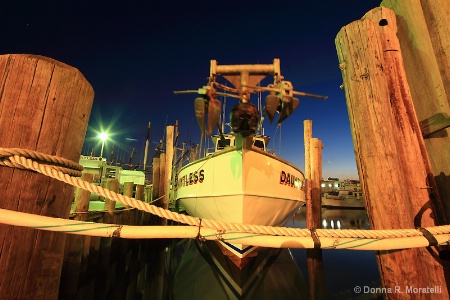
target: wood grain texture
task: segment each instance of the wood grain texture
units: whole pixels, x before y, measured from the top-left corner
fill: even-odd
[[[78,162],[86,131],[94,95],[92,87],[77,69],[52,59],[40,56],[11,54],[0,56],[0,147],[15,147],[34,150]],[[43,232],[31,229],[0,225],[0,298],[57,299],[60,272],[63,258],[65,235],[60,233]],[[73,188],[61,182],[33,172],[5,167],[0,167],[0,208],[42,215],[63,218],[68,218],[73,197]]]
[[[450,1],[444,0],[384,0],[380,5],[395,11],[398,29],[397,34],[402,51],[402,56],[407,79],[418,119],[422,121],[440,113],[450,116]],[[450,130],[448,128],[429,136],[425,140],[425,144],[431,164],[439,195],[443,200],[444,211],[448,220],[450,220],[450,152],[444,149],[450,149]]]
[[[431,168],[425,148],[403,64],[402,51],[397,37],[396,14],[391,10],[379,7],[369,12],[361,19],[343,27],[336,37],[336,45],[343,78],[358,169],[372,229],[389,229],[422,227],[439,225],[441,206],[431,198],[427,187]],[[384,287],[393,289],[397,286],[404,290],[407,286],[422,287],[441,286],[444,293],[437,296],[447,300],[448,294],[445,276],[449,270],[437,256],[436,248],[419,248],[392,252],[378,252],[377,259]],[[411,299],[416,295],[394,294],[385,294],[388,299]]]

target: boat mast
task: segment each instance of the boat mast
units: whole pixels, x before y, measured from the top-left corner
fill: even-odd
[[[285,81],[280,71],[280,60],[275,58],[272,64],[219,65],[216,60],[211,60],[209,81],[206,85],[196,90],[175,91],[174,94],[187,93],[196,93],[199,95],[195,100],[194,104],[197,121],[202,132],[201,147],[204,138],[211,135],[213,128],[217,126],[222,140],[223,136],[223,124],[221,128],[219,121],[221,112],[220,101],[215,98],[222,95],[240,99],[239,103],[232,108],[230,121],[233,132],[244,137],[253,135],[263,127],[259,123],[262,118],[258,108],[250,102],[250,94],[262,92],[271,92],[265,99],[264,115],[268,117],[271,124],[276,113],[279,112],[279,118],[277,124],[281,124],[282,121],[292,114],[299,104],[299,100],[293,95],[326,99],[327,97],[323,96],[294,91],[291,82]],[[259,85],[260,81],[270,74],[274,80],[273,84],[263,87]],[[231,83],[233,87],[228,87],[217,82],[217,76],[221,76]],[[225,93],[216,91],[217,88],[225,91]],[[206,114],[208,114],[208,121],[206,125]]]
[[[145,147],[144,151],[144,155],[143,168],[145,174],[146,169],[148,154],[149,140],[150,136],[150,132],[151,122],[148,122],[148,127],[146,137]]]

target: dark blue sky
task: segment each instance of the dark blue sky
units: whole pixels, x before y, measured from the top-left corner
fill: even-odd
[[[47,56],[78,68],[94,88],[95,97],[84,148],[85,153],[96,144],[95,132],[107,127],[115,133],[116,149],[120,145],[127,161],[132,148],[136,148],[135,163],[141,158],[148,121],[152,122],[151,141],[156,142],[163,138],[165,126],[179,121],[180,141],[199,143],[199,131],[195,118],[193,105],[194,95],[173,95],[174,90],[196,89],[206,84],[211,59],[216,59],[219,64],[231,64],[272,63],[274,58],[280,58],[282,75],[294,85],[294,90],[330,96],[328,101],[300,97],[300,104],[295,113],[283,123],[281,130],[265,121],[265,133],[272,135],[272,146],[279,155],[304,169],[303,119],[313,120],[313,136],[323,140],[323,177],[357,178],[357,174],[344,91],[338,88],[342,82],[334,40],[341,27],[359,19],[367,12],[380,4],[381,0],[302,1],[255,1],[251,0],[195,1],[182,0],[149,1],[80,1],[20,1],[4,0],[0,5],[0,25],[3,29],[0,38],[0,54],[25,53]],[[112,142],[107,142],[104,153],[108,154]],[[101,145],[97,143],[97,156]]]

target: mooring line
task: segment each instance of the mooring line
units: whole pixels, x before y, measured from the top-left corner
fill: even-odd
[[[418,229],[366,230],[341,230],[319,229],[313,230],[296,228],[267,226],[233,223],[227,223],[211,220],[195,218],[187,215],[175,213],[139,200],[118,194],[112,191],[63,173],[57,166],[42,164],[29,158],[17,154],[8,157],[10,162],[9,167],[20,167],[35,171],[74,186],[100,195],[104,197],[131,207],[177,222],[190,225],[194,231],[193,237],[190,228],[189,234],[181,236],[170,230],[166,230],[167,234],[166,238],[177,237],[181,238],[185,237],[196,238],[201,230],[203,238],[212,239],[210,235],[226,240],[232,240],[236,243],[250,243],[255,246],[259,245],[261,239],[266,239],[265,246],[275,245],[281,241],[290,248],[295,247],[313,248],[318,247],[319,243],[321,248],[328,249],[332,248],[337,249],[379,250],[400,249],[445,244],[450,242],[450,225],[437,226]],[[120,237],[133,238],[139,237],[144,238],[165,238],[160,234],[144,236],[144,232],[148,232],[147,226],[122,226],[120,230]],[[106,229],[112,235],[119,227],[104,224],[99,227],[97,225],[88,229],[79,229],[84,232],[88,231]],[[0,216],[0,221],[6,224],[18,226],[28,226],[19,222],[7,221],[4,216]],[[356,240],[365,243],[352,247],[345,247],[349,243]],[[64,231],[54,227],[45,228],[46,224],[37,226],[44,230],[52,229],[56,231]],[[231,238],[227,236],[234,233],[240,233],[245,235]],[[129,229],[142,230],[143,232],[130,234]],[[81,222],[92,226],[101,223]],[[155,229],[161,230],[160,226],[149,226]],[[367,245],[376,244],[376,249]],[[0,148],[0,157],[2,152],[7,150]],[[314,242],[315,236],[319,240]],[[180,229],[180,225],[174,228]],[[394,245],[400,242],[404,244]]]

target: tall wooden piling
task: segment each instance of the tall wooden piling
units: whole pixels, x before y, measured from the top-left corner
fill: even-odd
[[[159,172],[159,188],[160,200],[156,204],[160,207],[165,207],[165,201],[166,193],[165,195],[166,189],[166,179],[165,174],[166,168],[165,170],[166,160],[166,154],[161,152],[159,162],[160,162],[159,167],[160,165]],[[163,218],[159,218],[161,219],[160,225],[167,225],[167,220]]]
[[[359,175],[362,185],[366,205],[372,229],[396,229],[433,226],[438,224],[442,216],[438,213],[441,203],[429,194],[430,170],[428,156],[424,149],[417,118],[411,100],[408,83],[405,79],[401,50],[396,39],[396,16],[391,10],[384,8],[376,8],[360,20],[343,27],[336,37],[336,44],[340,66],[342,73]],[[404,291],[408,286],[417,287],[429,287],[438,286],[442,288],[442,294],[436,295],[441,299],[448,299],[448,291],[445,277],[449,269],[438,257],[437,249],[430,247],[396,251],[379,251],[377,256],[383,287],[393,289],[400,287]],[[404,294],[394,293],[386,295],[389,299],[403,299]]]
[[[0,146],[4,148],[19,148],[33,150],[78,162],[86,131],[94,95],[92,87],[78,70],[61,62],[42,56],[9,54],[0,56]],[[0,224],[0,299],[30,298],[57,299],[65,242],[65,234],[49,232]],[[0,200],[0,208],[41,215],[63,218],[68,218],[73,197],[73,187],[35,172],[0,166],[0,189],[2,193]]]
[[[425,143],[432,169],[432,176],[436,182],[438,192],[443,202],[446,219],[450,221],[450,156],[447,151],[441,151],[450,148],[450,129],[444,127],[449,126],[450,114],[450,1],[444,0],[384,0],[380,5],[394,11],[396,16],[398,29],[396,33],[401,50],[400,54],[403,59],[403,64],[412,100],[419,122],[426,126],[435,116],[442,115],[447,117],[446,124],[441,131],[425,136]]]
[[[138,200],[142,200],[140,201],[146,202],[146,200],[144,194],[144,189],[145,189],[144,185],[137,184],[139,185],[136,185],[135,199]],[[146,213],[146,212],[140,210],[136,210],[135,215],[136,213],[136,219],[137,225],[143,225],[144,217]]]
[[[154,159],[153,157],[152,168],[152,187],[153,185],[152,191],[152,195],[151,199],[153,200],[159,198],[160,194],[159,190],[160,176],[160,159],[159,157],[155,157]]]
[[[165,160],[166,158],[165,165],[164,193],[163,202],[163,208],[168,210],[170,199],[171,190],[172,172],[173,159],[174,149],[174,126],[166,126],[166,153]]]
[[[321,227],[321,185],[322,174],[321,155],[322,145],[321,141],[316,138],[312,138],[312,120],[304,120],[304,127],[305,161],[305,175],[306,183],[305,190],[306,212],[306,227],[313,231]],[[308,273],[309,299],[325,299],[325,293],[323,267],[322,252],[318,244],[316,249],[306,249]]]

